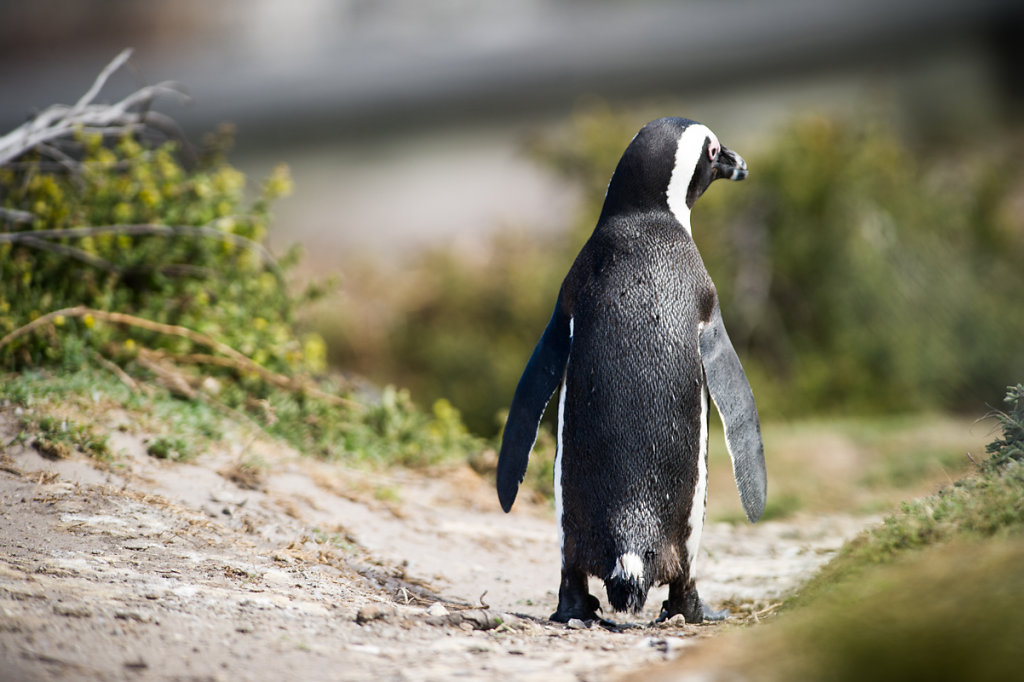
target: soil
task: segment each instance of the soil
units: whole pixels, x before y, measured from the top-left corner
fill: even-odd
[[[492,680],[612,680],[652,663],[684,656],[689,648],[735,624],[758,621],[870,519],[849,516],[805,517],[748,525],[708,524],[698,560],[698,585],[706,602],[734,613],[725,624],[652,623],[666,590],[654,589],[641,616],[605,615],[624,626],[616,631],[585,623],[556,624],[545,619],[555,608],[559,561],[555,525],[548,505],[521,498],[510,515],[501,513],[492,485],[465,465],[428,470],[366,471],[315,460],[239,427],[232,444],[188,462],[169,462],[146,455],[146,435],[134,432],[129,415],[108,414],[114,459],[102,463],[75,452],[55,459],[41,455],[20,432],[14,407],[0,410],[0,565],[0,680]],[[590,590],[604,600],[602,585],[594,580]]]

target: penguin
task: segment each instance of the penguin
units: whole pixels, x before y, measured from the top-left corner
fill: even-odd
[[[644,607],[651,585],[669,584],[659,620],[682,614],[688,623],[724,618],[728,612],[714,612],[701,601],[695,585],[695,564],[706,510],[709,402],[714,402],[721,418],[741,502],[751,523],[760,519],[766,500],[766,470],[758,415],[750,386],[723,323],[717,294],[691,234],[690,212],[697,200],[715,179],[743,180],[748,175],[745,161],[704,125],[686,118],[670,117],[648,122],[627,146],[611,178],[597,225],[561,284],[552,315],[517,384],[503,433],[495,481],[502,510],[509,513],[525,474],[541,418],[553,394],[558,390],[554,499],[562,564],[557,607],[550,620],[599,620],[600,601],[588,592],[588,575],[602,578],[611,608],[636,614]]]

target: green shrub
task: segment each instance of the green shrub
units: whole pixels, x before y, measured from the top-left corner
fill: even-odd
[[[903,504],[901,511],[852,541],[788,602],[778,619],[738,640],[744,644],[720,666],[755,680],[825,679],[836,680],[889,679],[970,680],[1001,680],[1019,677],[1019,644],[1024,636],[1024,622],[1020,617],[1024,593],[1024,464],[1003,455],[1021,444],[1020,422],[1003,418],[1003,435],[988,448],[992,455],[976,476],[964,479],[927,498]],[[1011,387],[1007,401],[1018,418],[1024,402],[1019,386]]]
[[[724,301],[723,310],[744,359],[766,391],[764,406],[791,414],[843,408],[860,411],[977,408],[1003,385],[1004,376],[1024,374],[1024,356],[1019,351],[1019,339],[1024,337],[1024,316],[1013,314],[1024,282],[1024,220],[1011,206],[1022,179],[1013,150],[980,147],[964,152],[948,150],[927,157],[884,128],[810,117],[796,122],[751,163],[751,176],[742,192],[708,194],[697,239]]]
[[[990,468],[1002,468],[1013,462],[1024,463],[1024,384],[1008,387],[1004,402],[1008,405],[1008,412],[995,412],[994,414],[1001,424],[1003,429],[1003,437],[994,441],[988,445],[986,449],[990,456],[987,463]]]
[[[151,95],[168,87],[145,88],[116,106],[91,104],[107,75],[129,57],[125,51],[105,70],[83,104],[48,109],[31,123],[51,136],[44,142],[19,150],[22,134],[0,137],[0,362],[2,397],[45,413],[62,389],[102,397],[102,401],[162,414],[185,433],[160,434],[149,445],[151,456],[182,460],[198,455],[193,440],[219,437],[219,420],[211,417],[208,405],[253,419],[267,431],[319,456],[419,465],[465,456],[482,445],[463,428],[458,411],[440,399],[428,415],[411,402],[407,392],[385,389],[379,401],[355,394],[347,382],[326,378],[326,346],[319,335],[299,332],[295,313],[325,292],[320,284],[295,294],[285,280],[298,258],[296,249],[279,261],[265,247],[271,201],[291,191],[287,168],[280,165],[249,199],[244,175],[224,159],[229,140],[222,134],[212,138],[198,154],[185,154],[179,143],[165,140],[143,112],[120,114],[112,125],[110,113],[129,102],[148,111]],[[94,117],[99,127],[60,125],[53,123]]]
[[[128,135],[107,146],[101,136],[81,134],[77,137],[81,171],[71,173],[49,168],[38,154],[0,170],[0,207],[31,214],[32,219],[15,223],[0,248],[0,337],[47,313],[77,306],[132,315],[154,322],[185,327],[220,341],[273,371],[321,371],[325,359],[321,341],[296,335],[293,326],[294,310],[307,296],[292,296],[282,280],[283,271],[296,260],[294,254],[278,265],[263,247],[270,200],[289,191],[288,170],[282,166],[267,180],[255,202],[245,201],[245,177],[216,154],[204,157],[197,167],[188,169],[180,162],[174,142],[151,147]],[[138,346],[180,355],[196,351],[187,338],[140,328],[125,329],[87,314],[75,319],[57,317],[48,331],[21,336],[0,348],[0,362],[7,370],[58,363],[67,366],[82,362],[84,349],[110,356],[132,353]]]
[[[1020,445],[1020,425],[1011,419],[1003,419],[1003,436],[987,446],[991,456],[979,469],[978,473],[959,480],[928,497],[903,503],[899,512],[887,517],[881,525],[866,532],[846,544],[835,558],[828,564],[789,601],[791,606],[811,603],[834,591],[843,589],[843,585],[879,565],[891,563],[914,551],[959,540],[978,541],[1024,535],[1024,464],[1004,455]],[[1012,388],[1008,399],[1017,415],[1024,405],[1016,390]]]
[[[1015,314],[1024,285],[1024,216],[1013,208],[1023,179],[1014,145],[921,152],[881,125],[811,117],[795,120],[762,149],[746,154],[752,174],[741,186],[713,187],[695,208],[695,238],[723,301],[723,312],[766,417],[849,411],[865,413],[930,409],[977,409],[1011,375],[1023,375],[1024,315]],[[418,399],[451,398],[472,430],[490,435],[500,427],[495,415],[508,406],[518,377],[548,318],[562,278],[594,225],[611,171],[640,121],[634,116],[596,110],[576,117],[566,128],[538,138],[531,147],[535,156],[581,188],[585,203],[564,234],[548,236],[501,232],[483,257],[430,252],[403,269],[398,286],[381,295],[379,273],[349,278],[349,317],[360,320],[360,301],[389,309],[382,330],[369,339],[353,339],[354,326],[336,333],[339,361],[377,379],[409,386]]]

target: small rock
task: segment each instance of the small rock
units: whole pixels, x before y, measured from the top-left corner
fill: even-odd
[[[570,629],[579,630],[588,629],[589,626],[586,623],[580,619],[572,618],[567,622],[566,627]]]
[[[502,613],[497,616],[502,625],[510,629],[517,630],[530,630],[536,628],[536,625],[532,622],[528,620],[509,613]]]
[[[373,645],[359,644],[353,644],[348,647],[349,650],[353,652],[377,656],[381,654],[382,652],[381,648]]]
[[[93,611],[87,606],[79,604],[65,604],[59,603],[54,606],[54,613],[61,616],[78,618],[93,617]]]
[[[215,490],[210,493],[210,501],[224,505],[230,505],[242,507],[246,504],[247,500],[246,496],[241,494],[237,494],[224,490]]]
[[[440,602],[434,602],[427,610],[428,616],[435,617],[442,617],[447,616],[449,612],[445,606]]]
[[[356,618],[356,623],[360,625],[375,621],[388,621],[395,613],[394,608],[373,604],[362,607],[357,613]]]
[[[687,625],[685,618],[682,614],[676,614],[671,617],[657,624],[657,626],[662,628],[666,627],[681,628]]]
[[[462,612],[462,626],[469,622],[472,629],[485,631],[494,629],[500,625],[500,620],[488,611],[483,609],[473,609]]]
[[[663,653],[670,654],[675,653],[681,649],[690,646],[692,642],[680,637],[648,637],[636,642],[635,647],[639,649],[648,648],[654,649]]]
[[[679,637],[666,637],[665,642],[668,653],[674,653],[693,644],[695,642]]]
[[[135,610],[121,609],[114,612],[115,618],[125,620],[133,620],[139,622],[150,622],[153,618],[148,614]]]

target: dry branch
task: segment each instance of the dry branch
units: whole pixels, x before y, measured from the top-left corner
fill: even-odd
[[[216,351],[227,357],[210,363],[230,366],[241,372],[256,374],[272,385],[295,392],[305,393],[334,404],[355,407],[360,404],[321,390],[304,378],[290,377],[268,370],[237,350],[202,333],[182,326],[165,324],[123,313],[105,311],[84,306],[76,306],[51,312],[36,319],[0,338],[0,348],[25,335],[61,317],[68,318],[90,316],[97,320],[136,327],[163,334],[178,336]],[[191,357],[207,357],[200,355]]]
[[[219,229],[215,226],[218,222],[231,219],[231,217],[224,217],[205,225],[197,226],[175,225],[143,224],[108,225],[100,226],[37,230],[18,232],[0,232],[0,243],[22,243],[44,248],[35,242],[47,239],[79,239],[106,234],[117,234],[131,236],[192,236],[223,240],[258,253],[264,262],[280,280],[283,276],[279,264],[267,248],[258,242],[243,236]],[[108,271],[116,266],[91,263]],[[79,255],[64,253],[80,260],[86,260]],[[23,219],[22,212],[18,212],[18,217]]]
[[[31,150],[73,135],[78,131],[99,133],[106,136],[122,135],[145,127],[149,122],[150,114],[147,109],[150,102],[158,96],[167,95],[186,101],[188,96],[174,83],[166,82],[141,88],[112,105],[97,105],[92,103],[111,75],[125,64],[131,54],[131,49],[125,49],[106,66],[83,96],[73,106],[61,105],[52,105],[27,122],[0,138],[0,167]],[[60,158],[62,163],[78,164],[69,158]],[[160,118],[156,127],[161,128],[167,121]]]

